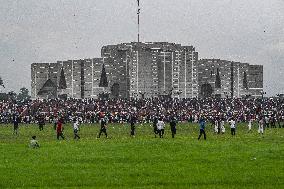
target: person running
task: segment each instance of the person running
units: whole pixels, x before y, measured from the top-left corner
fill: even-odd
[[[40,146],[37,140],[36,141],[36,136],[32,136],[32,140],[31,138],[29,146],[31,148],[39,148]]]
[[[63,124],[63,120],[61,119],[59,119],[57,123],[57,129],[56,127],[57,135],[57,139],[58,141],[60,136],[62,139],[66,139],[65,138],[63,134],[63,129],[64,131]]]
[[[73,120],[73,127],[74,135],[74,139],[80,139],[80,136],[78,135],[79,129],[79,125],[80,125],[78,120],[79,119],[75,118]]]
[[[100,131],[97,138],[100,138],[101,134],[104,133],[106,137],[107,138],[108,138],[106,128],[107,127],[106,118],[102,118],[101,121],[101,126]]]
[[[229,122],[231,130],[231,135],[234,136],[235,135],[236,127],[236,123],[233,119],[232,117],[231,120]]]
[[[157,130],[160,138],[163,138],[164,132],[165,124],[162,118],[160,118],[157,124]]]
[[[135,116],[133,116],[135,115],[131,116],[130,125],[131,123],[131,132],[130,133],[131,137],[135,137],[135,124],[137,120]]]
[[[176,133],[176,120],[173,116],[170,122],[171,131],[172,135],[172,137],[173,139]]]
[[[205,120],[203,116],[202,116],[199,121],[200,131],[200,133],[198,137],[198,140],[200,140],[201,136],[204,135],[204,140],[206,140],[205,125]]]

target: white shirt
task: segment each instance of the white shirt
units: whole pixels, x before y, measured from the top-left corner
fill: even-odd
[[[157,125],[157,129],[160,130],[165,128],[165,123],[162,121],[158,121]]]
[[[79,130],[79,122],[77,121],[73,123],[73,129],[75,130]]]
[[[236,121],[232,120],[228,123],[230,123],[230,128],[235,128],[235,122]]]

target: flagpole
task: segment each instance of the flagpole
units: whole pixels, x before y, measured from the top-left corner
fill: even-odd
[[[137,0],[137,6],[138,4],[137,11],[137,17],[138,21],[137,19],[138,23],[138,37],[137,35],[138,39],[138,42],[140,42],[140,4],[139,0]]]

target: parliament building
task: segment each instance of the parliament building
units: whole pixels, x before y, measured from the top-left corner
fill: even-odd
[[[198,53],[193,46],[183,46],[179,44],[164,42],[152,42],[144,43],[134,42],[103,46],[101,50],[101,58],[56,61],[56,63],[33,63],[31,66],[31,93],[33,99],[62,98],[74,98],[78,99],[91,98],[151,98],[155,97],[188,98],[221,97],[233,97],[237,98],[248,97],[261,97],[263,89],[263,66],[217,59],[198,59]]]

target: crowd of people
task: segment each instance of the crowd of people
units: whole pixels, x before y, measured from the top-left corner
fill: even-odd
[[[60,99],[45,100],[32,100],[25,102],[18,103],[14,101],[8,101],[0,102],[0,124],[14,123],[15,116],[19,118],[19,122],[27,124],[32,123],[39,123],[41,126],[45,122],[54,123],[58,118],[62,118],[66,122],[72,122],[74,117],[78,118],[80,123],[95,123],[99,122],[102,116],[107,118],[109,123],[123,123],[131,121],[131,117],[135,116],[138,122],[143,122],[148,123],[152,122],[156,117],[161,118],[166,122],[170,122],[171,117],[175,117],[178,122],[198,122],[201,115],[208,121],[212,123],[218,122],[227,121],[233,117],[238,122],[248,122],[251,120],[256,120],[263,116],[264,121],[267,126],[275,127],[277,124],[282,127],[284,116],[284,107],[283,100],[277,98],[255,99],[216,99],[212,98],[202,99],[173,99],[155,98],[153,99],[135,99],[127,100],[123,99],[113,100],[78,99],[58,100]],[[218,133],[223,127],[217,127]]]
[[[130,136],[135,137],[135,123],[152,123],[154,130],[155,137],[163,138],[164,135],[165,123],[169,123],[173,139],[176,133],[176,125],[180,122],[192,122],[199,123],[200,131],[199,140],[203,134],[205,141],[206,139],[205,125],[209,123],[214,127],[214,132],[220,134],[225,132],[225,122],[229,123],[232,137],[236,134],[236,124],[239,122],[247,122],[249,132],[252,127],[252,122],[256,121],[258,124],[258,132],[263,134],[264,128],[275,127],[284,128],[284,103],[283,99],[277,98],[251,99],[232,99],[228,98],[222,99],[216,98],[198,99],[194,98],[190,99],[175,99],[155,98],[153,99],[132,99],[128,100],[124,99],[97,100],[93,99],[74,99],[62,100],[58,99],[42,100],[32,100],[24,102],[8,101],[4,101],[0,102],[0,124],[5,124],[14,123],[14,134],[18,135],[18,128],[20,123],[25,124],[37,123],[39,126],[39,130],[43,130],[45,123],[53,123],[57,134],[57,139],[65,139],[63,132],[63,124],[68,123],[73,123],[74,135],[74,139],[80,139],[79,133],[79,126],[83,123],[87,124],[100,123],[101,127],[97,137],[100,138],[102,133],[108,138],[106,126],[109,123],[129,123],[131,127]],[[35,136],[33,136],[31,142],[32,146],[40,146],[36,144]]]

